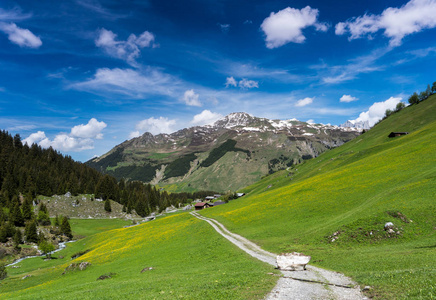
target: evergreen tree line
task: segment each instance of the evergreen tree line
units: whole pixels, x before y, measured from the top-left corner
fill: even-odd
[[[109,198],[123,205],[123,210],[130,213],[134,209],[139,215],[143,217],[154,211],[161,211],[172,205],[177,206],[191,201],[191,199],[200,198],[215,192],[177,193],[169,194],[165,191],[158,190],[149,184],[145,184],[139,181],[127,182],[123,180],[117,181],[113,176],[105,175],[82,163],[76,162],[69,156],[64,156],[52,148],[44,149],[34,143],[31,147],[22,143],[18,134],[13,137],[6,131],[0,131],[0,214],[4,215],[6,220],[13,220],[14,226],[24,226],[24,222],[20,220],[21,216],[28,220],[31,213],[31,209],[37,195],[50,196],[64,194],[69,191],[72,195],[85,194],[93,194],[98,198],[106,200],[105,207],[106,211],[111,212]],[[48,216],[38,215],[38,219],[45,219],[47,224],[50,220]]]
[[[432,95],[436,93],[436,81],[434,82],[433,83],[431,87],[429,83],[427,86],[427,88],[426,90],[419,93],[419,94],[416,92],[411,95],[408,100],[409,103],[412,104],[416,104],[422,101],[423,101]]]
[[[433,82],[433,83],[431,87],[429,83],[426,90],[419,93],[415,92],[409,97],[408,101],[410,105],[417,104],[420,102],[425,100],[432,95],[436,93],[436,82]],[[396,107],[395,109],[391,110],[392,109],[387,109],[384,116],[382,120],[386,119],[388,117],[393,114],[402,110],[406,106],[403,102],[399,102]]]

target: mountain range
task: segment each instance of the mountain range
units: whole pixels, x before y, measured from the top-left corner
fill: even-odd
[[[256,117],[240,111],[228,115],[209,125],[186,128],[170,134],[153,135],[147,132],[141,136],[121,143],[104,155],[91,159],[87,164],[103,172],[114,176],[119,179],[138,180],[162,186],[171,191],[215,190],[221,192],[234,191],[257,181],[263,176],[315,157],[327,150],[341,145],[361,134],[361,127],[346,127],[302,122],[295,119],[285,120],[274,120]]]

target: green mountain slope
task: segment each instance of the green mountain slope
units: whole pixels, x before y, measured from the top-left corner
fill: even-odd
[[[435,297],[436,269],[435,262],[436,256],[436,96],[432,96],[424,102],[408,107],[381,122],[368,132],[340,147],[286,171],[278,172],[243,190],[249,195],[227,205],[202,212],[206,216],[216,218],[229,228],[276,253],[298,251],[311,255],[315,264],[346,273],[365,285],[374,286],[374,295],[384,298]],[[391,131],[405,131],[411,134],[395,138],[387,138]],[[394,224],[393,233],[383,229],[386,221]]]

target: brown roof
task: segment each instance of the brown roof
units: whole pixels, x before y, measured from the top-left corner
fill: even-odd
[[[193,206],[198,207],[202,207],[206,205],[208,203],[201,202],[199,203],[197,203]]]

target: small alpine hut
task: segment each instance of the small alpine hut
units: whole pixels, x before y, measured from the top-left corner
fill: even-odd
[[[392,132],[387,136],[390,138],[396,137],[409,134],[408,132]]]
[[[194,207],[195,207],[195,210],[203,210],[201,209],[209,208],[210,206],[210,204],[205,202],[198,202],[200,203],[196,203]]]

